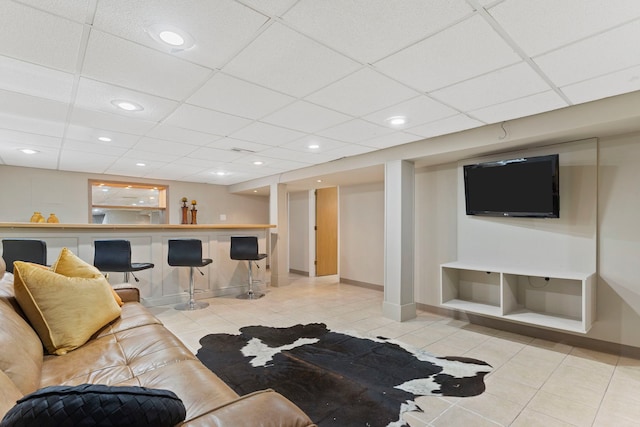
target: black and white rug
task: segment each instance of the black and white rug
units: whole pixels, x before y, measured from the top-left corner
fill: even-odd
[[[329,330],[322,322],[285,328],[258,326],[243,327],[239,335],[223,334],[210,334],[201,339],[197,357],[240,395],[267,388],[274,389],[295,403],[319,426],[404,426],[401,415],[405,411],[421,411],[414,401],[415,396],[451,396],[466,397],[480,394],[485,391],[484,377],[492,367],[483,361],[461,357],[437,357],[423,351],[405,348],[399,343],[383,338],[366,338]]]

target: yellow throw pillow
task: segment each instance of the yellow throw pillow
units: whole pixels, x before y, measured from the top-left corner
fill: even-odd
[[[42,341],[47,351],[53,354],[62,355],[84,344],[99,329],[120,316],[121,309],[112,297],[110,285],[104,277],[87,278],[79,277],[69,277],[17,260],[14,264],[14,289],[16,299]]]
[[[94,266],[84,261],[67,248],[63,248],[60,253],[57,260],[52,267],[52,271],[68,277],[73,277],[92,278],[103,277],[102,273]],[[122,306],[123,302],[119,295],[110,287],[113,296],[118,305]]]

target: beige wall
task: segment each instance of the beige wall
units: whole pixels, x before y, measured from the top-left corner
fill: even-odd
[[[309,263],[310,245],[309,233],[310,229],[309,207],[310,197],[308,191],[297,192],[289,193],[289,268],[301,272],[307,273],[311,272]]]
[[[340,187],[340,228],[339,232],[340,250],[340,278],[382,286],[384,281],[384,183],[375,183]]]
[[[211,224],[226,223],[230,224],[269,223],[269,198],[264,196],[248,196],[229,193],[225,186],[174,181],[152,180],[105,175],[57,171],[53,170],[4,166],[0,166],[0,194],[2,198],[0,205],[0,222],[20,222],[29,220],[34,211],[40,211],[46,217],[52,212],[56,214],[62,223],[88,223],[88,208],[89,198],[88,179],[116,181],[127,181],[168,185],[168,200],[169,222],[174,225],[181,222],[180,199],[185,196],[190,200],[194,199],[198,200],[198,224]],[[226,221],[219,220],[221,213],[226,215]]]

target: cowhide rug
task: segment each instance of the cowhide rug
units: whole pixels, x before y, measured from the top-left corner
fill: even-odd
[[[406,426],[401,417],[402,412],[422,410],[412,400],[417,396],[452,396],[465,397],[479,395],[485,390],[484,377],[492,367],[483,361],[461,357],[437,357],[425,352],[406,349],[398,343],[382,338],[365,338],[332,331],[322,322],[285,328],[258,326],[242,327],[240,335],[212,334],[201,338],[197,357],[240,395],[267,388],[274,389],[295,403],[321,426]]]

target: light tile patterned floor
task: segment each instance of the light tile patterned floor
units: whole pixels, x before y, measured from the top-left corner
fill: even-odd
[[[258,300],[244,300],[228,297],[208,298],[210,305],[207,309],[188,312],[175,310],[170,306],[153,307],[151,311],[195,353],[199,347],[199,338],[210,333],[237,333],[240,327],[250,325],[285,327],[300,323],[323,322],[333,329],[356,332],[365,336],[385,336],[428,351],[439,356],[453,355],[473,357],[490,363],[495,370],[486,377],[487,391],[480,396],[465,398],[420,397],[415,400],[425,412],[405,414],[405,420],[411,427],[426,426],[539,426],[543,427],[566,426],[640,426],[640,360],[632,359],[569,346],[470,324],[420,311],[416,319],[401,323],[383,317],[381,313],[383,292],[337,283],[335,276],[315,279],[291,275],[291,284],[284,287],[269,287],[265,297]]]

